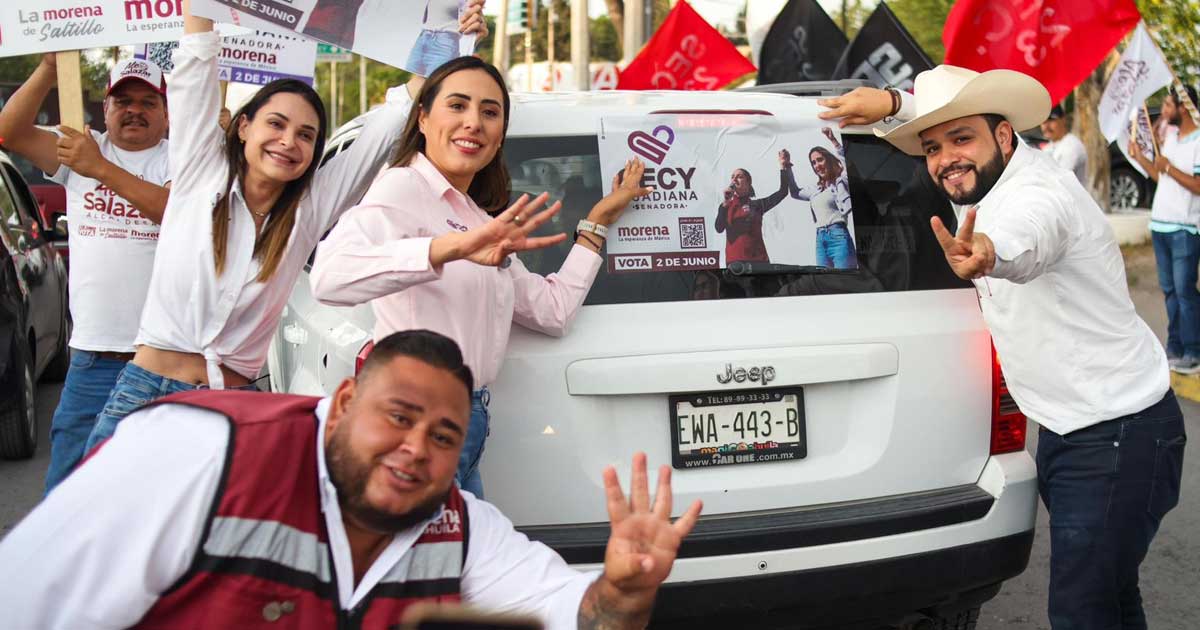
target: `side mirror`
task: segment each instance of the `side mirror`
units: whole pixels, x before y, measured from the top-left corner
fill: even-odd
[[[62,213],[55,213],[55,218],[53,231],[55,235],[61,238],[67,238],[69,234],[69,228],[67,215]]]

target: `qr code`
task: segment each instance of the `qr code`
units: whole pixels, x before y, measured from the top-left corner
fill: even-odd
[[[680,245],[681,249],[704,249],[707,247],[706,236],[706,227],[703,218],[697,217],[681,217],[679,220],[680,234]]]
[[[173,53],[179,46],[178,42],[165,42],[161,43],[152,43],[147,45],[146,50],[146,58],[160,67],[164,73],[170,73],[173,69],[173,61],[172,57]]]

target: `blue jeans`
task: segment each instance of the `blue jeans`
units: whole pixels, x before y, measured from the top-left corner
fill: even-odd
[[[857,268],[857,263],[855,246],[848,229],[844,223],[835,223],[816,228],[816,265],[825,267],[839,269],[850,269]]]
[[[1051,546],[1049,602],[1049,618],[1053,630],[1126,630],[1147,628],[1138,583],[1138,571],[1163,518],[1178,502],[1186,436],[1181,411],[1170,389],[1161,401],[1138,413],[1107,421],[1062,436],[1041,428],[1036,456],[1040,494],[1049,513]]]
[[[207,386],[182,382],[155,374],[130,362],[122,370],[103,408],[87,441],[86,451],[90,451],[114,434],[119,423],[127,416],[148,403],[173,393],[207,388]],[[257,391],[257,387],[252,384],[229,389]]]
[[[86,443],[122,369],[126,365],[125,361],[102,358],[94,352],[72,348],[69,368],[51,424],[50,435],[50,460],[45,483],[45,494],[49,494],[74,468],[83,457]]]
[[[443,64],[459,56],[459,46],[460,36],[457,32],[422,30],[416,41],[405,66],[407,71],[426,77]]]
[[[490,393],[486,386],[472,393],[472,409],[466,438],[460,456],[456,477],[460,487],[470,492],[479,498],[483,499],[483,489],[481,476],[478,468],[482,458],[486,439],[490,432],[490,414],[487,407],[490,401]]]
[[[1187,356],[1200,359],[1200,293],[1197,289],[1198,269],[1200,262],[1200,237],[1182,229],[1171,233],[1152,232],[1152,241],[1156,259],[1159,282],[1165,298],[1168,321],[1167,351],[1170,356],[1177,357]]]

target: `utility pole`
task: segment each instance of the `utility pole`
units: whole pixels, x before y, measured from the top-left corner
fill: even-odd
[[[337,78],[338,70],[336,61],[330,61],[330,109],[331,127],[330,131],[336,130],[339,124],[338,121],[339,120],[337,108],[338,100],[338,82]]]
[[[533,70],[532,65],[533,61],[532,50],[532,33],[532,23],[524,35],[524,60],[526,71],[526,92],[533,92]],[[536,0],[527,0],[531,3]]]
[[[557,18],[554,5],[554,0],[550,0],[548,11],[548,57],[549,79],[550,91],[556,91],[555,52],[555,23]]]
[[[494,64],[500,71],[502,76],[506,76],[509,68],[509,49],[508,12],[509,0],[498,0],[499,9],[496,24],[496,30],[494,42],[493,59]],[[520,2],[525,0],[515,0]]]
[[[571,57],[575,82],[575,89],[587,92],[590,88],[590,70],[589,66],[590,54],[590,27],[587,0],[572,0],[570,24],[571,30]]]
[[[359,63],[360,105],[359,114],[365,114],[367,110],[367,62],[365,57],[359,54]]]
[[[622,60],[626,63],[631,62],[640,50],[645,40],[644,36],[645,22],[645,0],[625,0],[623,17],[624,21],[624,42]]]

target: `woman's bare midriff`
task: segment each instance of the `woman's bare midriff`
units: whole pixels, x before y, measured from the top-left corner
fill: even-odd
[[[204,355],[165,350],[142,345],[137,347],[133,363],[138,366],[160,376],[195,385],[208,385],[207,364]],[[224,376],[224,384],[226,388],[243,386],[250,383],[250,379],[222,365],[221,369]]]

